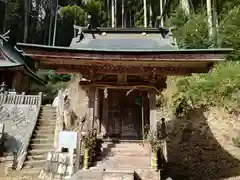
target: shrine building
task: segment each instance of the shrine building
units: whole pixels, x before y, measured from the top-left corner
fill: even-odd
[[[223,61],[228,53],[232,50],[228,49],[179,49],[173,38],[170,30],[166,28],[149,28],[127,29],[117,29],[105,28],[87,29],[83,28],[72,41],[70,47],[56,47],[40,45],[19,43],[17,46],[23,51],[27,57],[31,57],[36,69],[53,69],[60,73],[69,74],[75,73],[80,74],[85,78],[79,84],[88,88],[89,104],[88,118],[91,119],[92,126],[98,129],[98,135],[105,137],[113,137],[123,139],[141,139],[144,133],[144,128],[147,124],[151,127],[156,127],[156,95],[166,88],[166,80],[167,76],[190,76],[194,73],[208,73],[215,63]]]

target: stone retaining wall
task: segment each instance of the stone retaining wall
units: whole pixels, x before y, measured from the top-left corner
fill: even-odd
[[[26,155],[30,140],[31,140],[32,134],[36,124],[41,105],[41,94],[37,95],[27,95],[21,94],[23,95],[0,95],[0,101],[1,105],[0,110],[0,124],[4,124],[5,126],[4,134],[5,138],[4,145],[6,153],[16,153],[16,158],[17,168],[20,169],[22,165],[25,160]]]

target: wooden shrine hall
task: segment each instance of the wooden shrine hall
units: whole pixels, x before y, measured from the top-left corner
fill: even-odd
[[[170,31],[166,28],[122,29],[112,29],[106,28],[86,29],[82,28],[72,40],[70,47],[56,47],[31,44],[18,44],[19,48],[24,51],[25,55],[31,57],[37,69],[54,69],[60,73],[74,73],[81,74],[86,80],[79,82],[83,86],[88,87],[89,103],[89,110],[88,117],[92,120],[92,124],[98,131],[99,135],[110,137],[116,137],[128,139],[141,139],[146,125],[152,128],[156,127],[156,95],[166,88],[166,80],[167,76],[189,76],[195,73],[208,73],[215,62],[224,61],[226,55],[232,50],[226,49],[179,49],[176,44]]]

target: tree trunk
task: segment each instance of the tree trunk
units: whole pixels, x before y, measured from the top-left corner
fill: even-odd
[[[188,16],[190,15],[190,5],[189,0],[181,0],[181,5],[182,9],[187,17]]]
[[[124,9],[125,11],[124,0],[122,0],[122,27],[123,29],[125,27],[124,22],[125,12]]]
[[[207,10],[208,22],[208,26],[209,38],[214,41],[214,46],[216,46],[217,42],[217,17],[216,10],[215,8],[216,4],[215,0],[207,0]]]
[[[161,27],[164,27],[164,23],[163,12],[163,7],[164,5],[163,0],[160,0],[160,4],[159,2],[160,6],[159,8],[160,8],[159,14],[160,12],[160,18],[161,16],[160,23]]]
[[[149,20],[149,27],[153,27],[152,21],[153,15],[152,9],[152,5],[150,5],[149,8],[149,17],[150,15]]]
[[[147,4],[146,0],[142,0],[144,1],[144,26],[146,29],[147,25]]]
[[[25,8],[25,12],[24,17],[25,15],[24,20],[24,35],[23,42],[26,43],[27,42],[28,34],[29,19],[29,0],[25,0],[24,4]]]
[[[54,16],[53,13],[53,4],[52,0],[50,2],[50,15],[49,28],[48,41],[48,45],[51,45],[52,37],[52,31],[53,17]]]
[[[58,9],[58,0],[55,0],[55,6],[54,10],[55,8],[55,13],[53,14],[55,14],[54,18],[55,16],[54,21],[54,25],[53,40],[53,44],[52,42],[53,46],[55,46],[56,38],[57,25],[57,21],[58,11],[57,13]]]
[[[215,47],[219,47],[220,45],[219,39],[218,36],[218,20],[216,7],[217,3],[216,5],[216,0],[213,0],[213,7],[212,5],[213,9],[213,35],[214,45]]]
[[[111,26],[111,22],[110,11],[110,0],[107,0],[107,26],[110,27]]]
[[[111,16],[112,22],[111,20],[112,24],[112,28],[115,28],[115,0],[111,0]]]

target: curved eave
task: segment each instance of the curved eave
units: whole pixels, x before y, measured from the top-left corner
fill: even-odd
[[[7,52],[6,54],[2,46],[0,46],[0,51],[3,56],[6,60],[7,61],[14,63],[15,63],[17,64],[11,67],[10,66],[8,67],[9,69],[15,67],[22,67],[24,71],[24,73],[28,76],[33,80],[37,82],[39,84],[46,84],[46,82],[37,76],[26,64],[22,63],[15,59],[10,57]]]
[[[161,54],[172,53],[170,54],[178,53],[182,54],[186,53],[197,54],[211,53],[220,54],[228,54],[234,50],[230,48],[226,48],[206,49],[173,49],[165,50],[167,49],[162,50],[156,49],[146,49],[148,48],[140,49],[97,49],[83,48],[79,49],[67,47],[51,46],[42,45],[32,44],[21,43],[17,43],[17,46],[23,49],[28,48],[28,49],[43,50],[51,51],[68,52],[73,52],[92,53],[108,53],[112,54],[117,53],[136,54],[143,54],[156,53]]]

